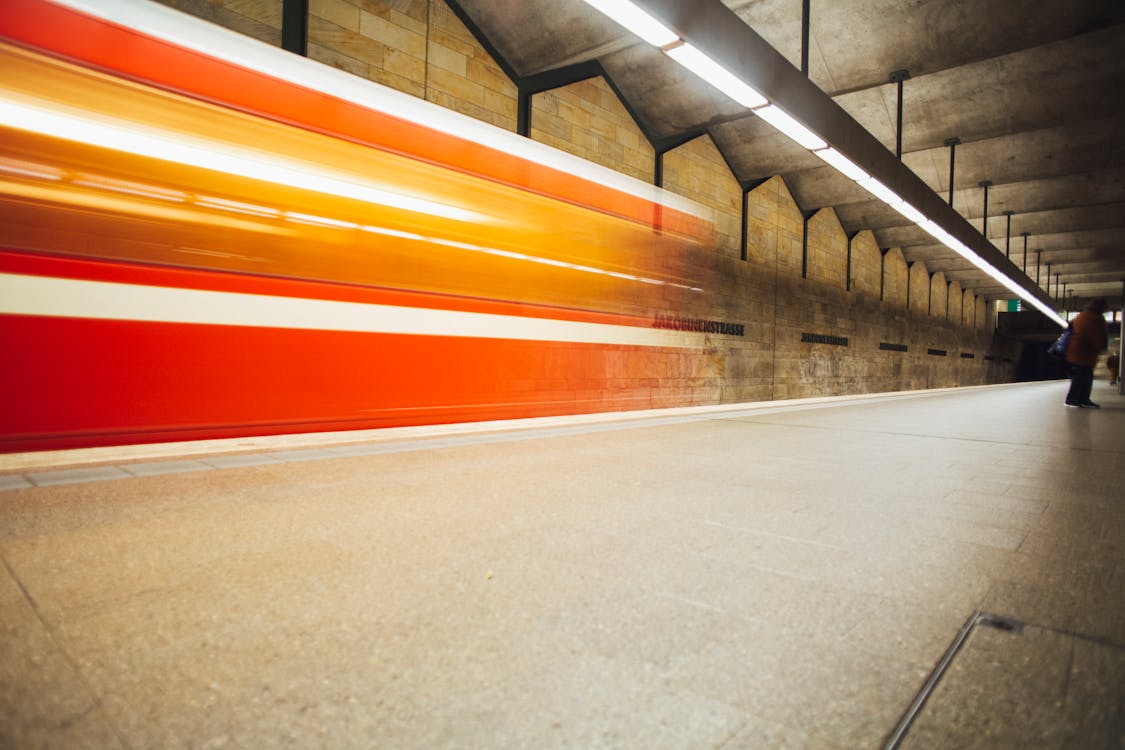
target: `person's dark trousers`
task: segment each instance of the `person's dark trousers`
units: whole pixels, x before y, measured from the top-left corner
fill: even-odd
[[[1093,378],[1093,367],[1089,367],[1071,364],[1071,385],[1066,400],[1066,404],[1077,405],[1089,403],[1091,394]]]

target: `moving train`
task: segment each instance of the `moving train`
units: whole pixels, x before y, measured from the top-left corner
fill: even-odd
[[[5,0],[0,37],[0,452],[470,421],[716,403],[722,371],[720,340],[742,334],[737,324],[712,320],[712,223],[706,210],[685,199],[489,125],[159,6],[135,0]]]

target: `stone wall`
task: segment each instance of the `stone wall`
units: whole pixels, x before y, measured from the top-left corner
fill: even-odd
[[[883,272],[882,299],[885,304],[898,310],[905,310],[907,306],[908,282],[909,281],[907,264],[900,248],[891,248],[883,255]]]
[[[518,103],[516,86],[443,1],[429,0],[430,14],[430,27],[428,53],[427,100],[513,132],[516,127]],[[365,5],[374,5],[368,0]]]
[[[962,324],[963,308],[963,291],[959,283],[955,280],[948,283],[947,288],[947,311],[946,315],[948,320],[957,325]]]
[[[750,265],[779,277],[800,277],[802,268],[804,222],[801,214],[783,178],[774,176],[749,192],[747,203],[747,259]]]
[[[307,27],[307,57],[509,130],[515,130],[517,115],[517,88],[444,2],[436,0],[309,0]],[[281,46],[282,0],[157,0],[162,3],[276,46]]]
[[[975,318],[977,330],[993,330],[996,326],[994,307],[988,304],[987,300],[982,295],[975,300],[976,312]]]
[[[834,209],[825,208],[816,212],[807,222],[806,229],[808,233],[807,244],[807,278],[837,289],[845,289],[848,278],[847,238]]]
[[[926,264],[922,261],[915,261],[909,267],[909,310],[918,315],[928,316],[930,307],[930,276]]]
[[[282,0],[156,0],[162,4],[204,19],[218,25],[262,41],[273,46],[281,47],[282,9]]]
[[[667,190],[689,198],[714,210],[716,246],[720,253],[741,257],[742,190],[737,181],[731,173],[718,149],[709,136],[700,136],[663,155],[663,185]]]
[[[732,402],[971,385],[1011,380],[1014,370],[1014,346],[994,339],[995,311],[985,300],[917,260],[908,265],[900,248],[880,249],[871,230],[848,238],[833,208],[804,214],[783,179],[777,175],[755,186],[745,197],[746,260],[742,260],[743,191],[711,138],[703,135],[662,155],[663,187],[708,207],[715,216],[715,245],[693,261],[713,275],[707,309],[686,311],[681,300],[666,300],[666,307],[745,326],[744,337],[715,337],[708,352],[721,373],[717,382],[700,383],[686,361],[669,363],[663,394],[681,392],[686,400]],[[314,59],[515,132],[518,89],[442,0],[310,0],[308,55]],[[531,138],[650,183],[656,175],[654,150],[605,79],[594,78],[533,96],[531,111]],[[164,0],[168,4],[275,45],[280,45],[281,0]]]
[[[882,284],[882,254],[875,239],[873,232],[869,230],[862,230],[851,241],[851,254],[850,287],[855,292],[868,298],[878,300],[880,296]]]
[[[380,4],[367,6],[355,0],[311,0],[308,24],[308,54],[310,58],[416,96],[423,96],[425,89],[428,14],[426,1],[397,4],[397,8]]]
[[[935,272],[930,279],[930,307],[929,312],[931,317],[937,319],[948,319],[948,311],[949,289],[948,283],[943,272]]]
[[[651,184],[654,178],[654,150],[605,80],[599,77],[538,94],[532,98],[530,138],[616,170]]]

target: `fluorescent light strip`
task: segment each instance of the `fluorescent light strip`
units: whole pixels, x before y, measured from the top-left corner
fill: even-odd
[[[869,176],[865,179],[857,181],[859,185],[889,206],[893,207],[904,202],[902,198],[895,193],[874,177]]]
[[[467,222],[482,223],[495,221],[479,213],[436,202],[386,191],[316,170],[314,166],[284,161],[263,153],[234,149],[215,143],[149,129],[122,122],[100,121],[11,101],[0,101],[0,125],[112,150],[210,170],[218,172],[361,201],[377,205]]]
[[[937,224],[827,143],[803,124],[775,105],[769,104],[765,97],[698,49],[687,43],[667,48],[674,40],[662,43],[650,41],[679,63],[734,100],[753,110],[755,114],[827,163],[941,242],[1006,286],[1052,319],[1065,324],[1056,313]],[[628,6],[638,13],[645,14],[628,1],[585,0],[628,29],[632,22],[601,7],[611,5],[617,8]]]
[[[625,28],[656,47],[664,47],[678,41],[677,35],[646,12],[628,0],[586,0],[587,3]]]
[[[964,243],[954,237],[949,233],[931,220],[927,219],[917,225],[942,244],[968,260],[976,267],[994,279],[1017,296],[1030,304],[1050,319],[1061,325],[1065,326],[1065,322],[1057,313],[1031,293],[997,268],[988,263]]]
[[[1056,313],[1012,279],[986,261],[982,257],[935,222],[928,218],[875,178],[869,176],[856,182],[885,203],[916,224],[946,247],[952,250],[1042,312],[1049,318],[1066,325]]]
[[[157,3],[132,0],[53,0],[58,4],[170,43],[267,76],[329,95],[366,109],[391,115],[399,119],[544,166],[709,221],[712,213],[695,202],[645,182],[479,120],[307,58],[294,54]]]
[[[826,142],[790,115],[775,105],[769,105],[753,110],[754,114],[766,121],[779,131],[806,149],[813,150],[823,149],[827,146]]]
[[[913,223],[917,224],[926,220],[925,215],[908,203],[904,201],[891,206],[906,218]]]
[[[870,176],[863,170],[834,148],[830,147],[825,149],[814,151],[814,154],[830,165],[846,177],[858,182],[866,179]]]
[[[919,227],[943,244],[947,244],[953,240],[952,236],[945,230],[930,219],[927,219],[922,222],[917,223]]]
[[[738,103],[750,109],[767,105],[768,101],[757,91],[692,45],[685,43],[678,46],[664,50],[667,55],[697,75],[705,81]]]

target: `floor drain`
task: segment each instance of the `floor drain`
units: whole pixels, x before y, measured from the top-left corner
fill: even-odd
[[[1023,631],[1024,624],[1016,620],[989,613],[978,613],[976,620],[976,624],[1019,634]]]
[[[884,745],[884,750],[897,750],[907,732],[952,661],[962,647],[974,628],[978,625],[989,627],[1018,634],[1022,632],[1024,624],[1016,620],[978,610],[969,617],[948,649],[931,673],[925,684]]]

